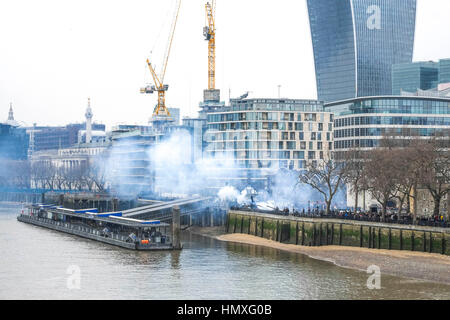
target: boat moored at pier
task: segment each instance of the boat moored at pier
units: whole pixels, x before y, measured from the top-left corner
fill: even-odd
[[[182,249],[177,238],[174,246],[173,235],[174,231],[170,224],[165,223],[158,220],[140,220],[122,216],[122,212],[113,212],[99,213],[97,208],[75,210],[52,205],[35,204],[26,207],[17,218],[19,221],[43,227],[114,245],[133,250],[165,250]]]

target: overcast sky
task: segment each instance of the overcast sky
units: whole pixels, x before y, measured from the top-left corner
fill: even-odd
[[[152,80],[145,62],[149,56],[159,70],[168,38],[175,0],[132,0],[128,1],[102,0],[41,0],[37,1],[17,0],[0,0],[0,120],[6,120],[10,101],[14,104],[15,120],[23,121],[29,125],[35,122],[41,125],[59,125],[83,121],[88,97],[90,97],[95,121],[111,126],[119,123],[146,124],[156,103],[156,95],[140,95],[139,88]],[[277,97],[280,84],[282,97],[316,99],[315,77],[312,47],[307,13],[306,0],[217,0],[217,34],[216,87],[221,89],[222,100],[228,101],[230,90],[232,98],[251,90],[251,97]],[[170,86],[167,96],[167,106],[180,108],[183,116],[195,116],[207,82],[207,43],[201,33],[205,23],[204,0],[183,0],[165,81]],[[450,58],[450,40],[448,36],[450,0],[418,0],[414,61]]]

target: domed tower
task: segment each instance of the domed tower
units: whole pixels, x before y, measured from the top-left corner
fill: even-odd
[[[92,121],[93,115],[92,110],[90,104],[90,98],[88,98],[88,104],[85,115],[86,119],[86,143],[91,143],[92,141]]]

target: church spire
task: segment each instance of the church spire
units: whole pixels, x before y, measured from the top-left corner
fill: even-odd
[[[13,112],[12,103],[10,103],[10,107],[8,117],[8,121],[14,121],[14,116]]]
[[[92,141],[92,121],[93,115],[90,103],[90,98],[88,98],[88,104],[87,109],[85,114],[86,120],[86,143],[91,143]]]

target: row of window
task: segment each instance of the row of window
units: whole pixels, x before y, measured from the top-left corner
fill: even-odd
[[[373,136],[382,136],[386,134],[399,134],[405,136],[432,136],[439,132],[443,129],[425,128],[353,128],[350,129],[335,130],[334,134],[334,138],[356,137]]]
[[[360,147],[361,148],[371,148],[376,147],[379,145],[379,141],[375,139],[359,139],[357,140],[348,140],[336,141],[334,142],[334,146],[335,150],[343,149],[356,148]]]
[[[335,119],[334,124],[335,128],[343,127],[347,126],[370,125],[429,125],[450,126],[450,117],[406,117],[380,116],[376,116],[372,117],[356,117]]]
[[[254,160],[258,159],[269,160],[281,159],[282,160],[299,159],[303,159],[312,160],[317,159],[324,160],[324,151],[307,151],[309,152],[301,151],[292,151],[294,152],[286,151],[267,151],[263,152],[259,151],[246,151],[239,159],[235,154],[235,159],[240,160],[245,159]],[[214,154],[214,152],[211,153]],[[307,158],[304,157],[307,156]]]
[[[239,141],[252,140],[261,141],[284,140],[296,140],[305,141],[305,132],[281,132],[280,135],[276,132],[266,131],[252,131],[237,135],[231,132],[225,132],[217,134],[210,133],[206,136],[206,140],[210,142],[213,141]],[[331,140],[331,132],[327,132],[323,134],[322,132],[309,132],[309,139],[314,141],[318,140],[320,141],[325,137],[327,142]]]
[[[303,131],[304,129],[303,123],[299,122],[230,122],[232,123],[209,124],[208,127],[211,130],[217,131],[238,130],[274,130]],[[317,123],[317,131],[324,131],[324,123]],[[315,122],[309,122],[308,127],[309,131],[313,131],[315,126],[314,127]],[[331,132],[333,127],[333,123],[328,123],[327,129]]]
[[[233,101],[231,108],[225,106],[224,110],[229,109],[233,111],[259,110],[287,111],[308,112],[319,112],[323,111],[323,105],[316,101],[311,101],[288,102],[272,102],[268,100],[264,100],[258,101],[255,100],[251,101]]]
[[[292,141],[275,141],[271,142],[267,141],[246,141],[234,142],[231,141],[227,142],[212,142],[207,146],[207,150],[217,150],[226,151],[233,150],[236,152],[239,150],[292,150],[306,150],[308,146],[308,150],[323,150],[324,146],[324,142],[319,141],[315,142],[309,141],[311,142],[299,141],[300,142]],[[328,142],[328,149],[331,150],[333,146],[333,142]]]
[[[282,140],[296,140],[296,132],[282,132],[281,139]],[[314,140],[313,141],[317,140],[321,141],[323,136],[324,138],[325,136],[322,135],[322,132],[311,132],[310,135],[310,140]],[[304,132],[298,132],[298,140],[302,141],[305,140],[304,135],[305,137]],[[330,142],[331,137],[331,133],[327,131],[326,135],[326,140]]]
[[[242,121],[257,121],[255,120],[264,121],[284,121],[318,121],[325,122],[325,113],[290,113],[268,112],[243,112],[241,113],[214,113],[208,115],[208,122],[211,123],[217,122]],[[334,120],[330,113],[330,121]]]
[[[423,100],[371,100],[367,101],[361,101],[350,103],[330,106],[326,108],[326,110],[332,112],[336,115],[341,116],[352,114],[379,113],[404,114],[450,114],[450,102],[443,101]]]

